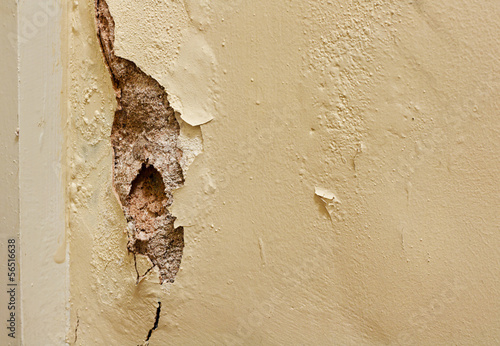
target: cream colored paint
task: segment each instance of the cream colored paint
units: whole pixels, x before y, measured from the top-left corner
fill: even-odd
[[[144,1],[108,1],[116,22],[118,54],[132,60],[166,87],[183,119],[192,125],[214,119],[201,126],[204,153],[193,158],[200,150],[200,132],[186,124],[182,124],[195,145],[185,144],[191,151],[184,187],[175,192],[173,212],[185,229],[185,248],[181,269],[174,284],[160,287],[155,272],[136,286],[133,259],[126,251],[125,220],[111,189],[112,154],[108,136],[116,102],[95,35],[92,0],[73,2],[70,8],[69,96],[70,100],[69,181],[71,325],[68,342],[79,344],[141,344],[153,325],[158,300],[163,304],[158,329],[153,332],[149,344],[362,344],[371,345],[446,344],[494,344],[500,341],[499,222],[499,141],[498,109],[499,3],[492,1],[457,0],[444,2],[331,1]],[[138,266],[148,268],[143,259]]]

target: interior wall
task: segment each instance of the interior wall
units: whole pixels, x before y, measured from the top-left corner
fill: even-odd
[[[370,345],[427,344],[494,344],[500,342],[500,306],[498,208],[500,201],[498,178],[500,174],[498,108],[499,2],[468,0],[443,1],[250,1],[107,1],[116,23],[116,54],[132,61],[166,88],[173,106],[180,114],[186,138],[185,151],[191,158],[185,167],[185,186],[175,192],[171,210],[185,230],[185,245],[181,268],[173,284],[160,285],[155,270],[137,285],[134,258],[126,251],[127,233],[123,212],[112,190],[112,152],[109,135],[117,103],[96,37],[92,0],[74,2],[70,5],[68,78],[70,124],[68,146],[68,166],[71,311],[70,344],[140,344],[148,340],[151,345],[176,344],[342,344]],[[148,268],[147,260],[139,257],[137,265],[141,272]],[[194,158],[203,138],[203,152]],[[162,308],[157,321],[158,301]]]

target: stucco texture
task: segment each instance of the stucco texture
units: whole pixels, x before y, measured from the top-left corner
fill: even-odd
[[[110,131],[117,102],[96,36],[93,0],[79,0],[69,4],[70,25],[68,74],[70,115],[68,180],[71,304],[71,329],[67,341],[79,345],[142,345],[154,325],[158,304],[161,300],[161,316],[148,341],[150,345],[262,344],[267,345],[488,345],[500,343],[500,211],[499,108],[500,3],[496,1],[463,0],[441,1],[354,1],[181,0],[108,1],[116,26],[116,54],[133,62],[164,86],[175,110],[181,114],[187,160],[184,164],[185,185],[174,192],[172,210],[177,226],[184,226],[184,251],[181,266],[174,283],[160,284],[155,270],[137,285],[133,256],[127,252],[126,221],[113,191]],[[146,258],[137,259],[141,271],[149,268]]]

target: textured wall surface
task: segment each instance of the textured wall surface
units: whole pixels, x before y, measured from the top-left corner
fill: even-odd
[[[93,0],[71,2],[68,75],[70,118],[68,179],[71,303],[71,330],[67,341],[80,345],[101,344],[138,345],[147,341],[152,345],[177,344],[342,344],[371,345],[450,344],[496,344],[500,342],[500,212],[499,107],[500,3],[496,1],[463,0],[441,1],[371,1],[161,0],[129,1],[107,0],[116,24],[115,54],[129,60],[165,87],[170,103],[179,116],[185,184],[174,192],[170,210],[184,230],[184,253],[175,282],[159,285],[158,271],[152,270],[138,285],[133,255],[127,252],[127,225],[122,209],[113,191],[111,129],[117,103],[96,35]],[[138,255],[137,266],[141,273],[150,268],[147,258]]]

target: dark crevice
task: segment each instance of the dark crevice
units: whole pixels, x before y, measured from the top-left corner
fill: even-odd
[[[161,311],[161,302],[158,302],[158,306],[156,312],[156,316],[153,327],[149,330],[147,337],[145,341],[148,342],[154,330],[156,330],[158,327]]]
[[[76,324],[74,332],[75,333],[74,344],[76,344],[78,339],[78,331],[80,320],[78,314],[78,312],[76,316],[77,318]]]

